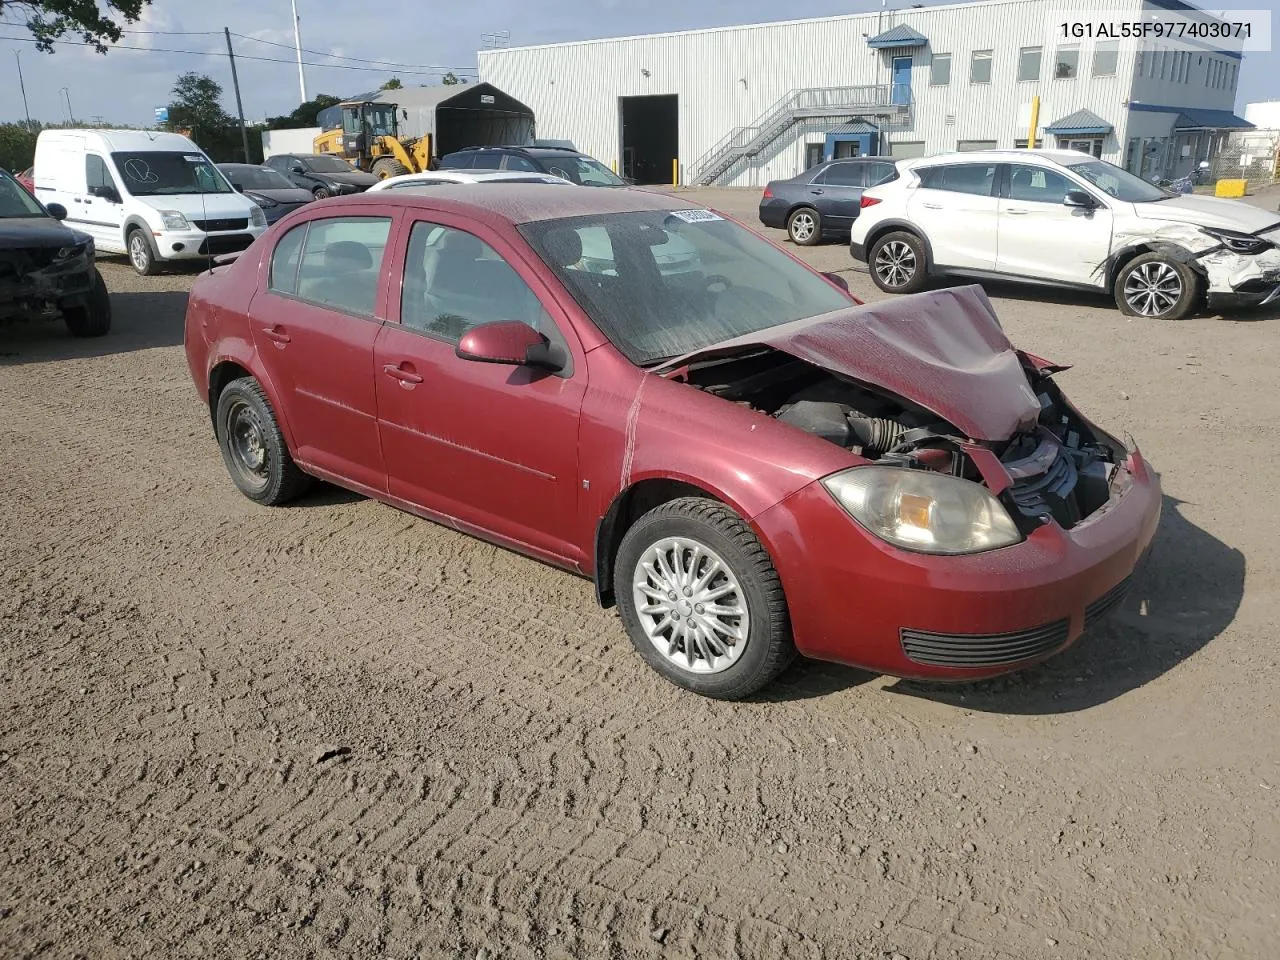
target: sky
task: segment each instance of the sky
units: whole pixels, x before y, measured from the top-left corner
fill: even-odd
[[[784,5],[775,0],[600,0],[472,0],[437,4],[426,0],[380,0],[361,15],[361,5],[324,0],[297,0],[304,48],[349,58],[341,62],[315,53],[303,54],[306,61],[365,68],[372,59],[404,65],[354,69],[306,65],[307,92],[348,96],[373,89],[394,74],[407,86],[437,82],[445,69],[475,79],[476,51],[486,45],[486,35],[506,33],[512,46],[829,15],[880,9],[879,0],[809,0],[801,5]],[[168,102],[174,79],[187,70],[209,74],[225,87],[224,108],[235,114],[223,27],[232,30],[247,121],[288,113],[300,103],[289,0],[154,0],[141,22],[131,25],[120,47],[103,56],[88,48],[59,43],[53,55],[37,53],[32,44],[0,38],[0,122],[23,118],[15,51],[19,51],[31,118],[56,121],[68,119],[68,102],[76,119],[135,125],[150,125],[154,108]],[[1237,112],[1249,101],[1280,98],[1280,51],[1246,54],[1240,73]],[[1204,8],[1272,9],[1275,31],[1280,34],[1280,0],[1247,0],[1235,3],[1201,0]],[[12,10],[0,16],[0,37],[28,37]]]

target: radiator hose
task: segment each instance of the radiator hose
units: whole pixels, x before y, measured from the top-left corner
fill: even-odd
[[[877,454],[886,453],[898,445],[908,431],[907,427],[891,419],[849,416],[848,421],[853,435],[866,452]]]

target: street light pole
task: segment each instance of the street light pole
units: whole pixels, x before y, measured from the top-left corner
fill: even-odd
[[[305,75],[303,66],[299,19],[296,0],[291,0],[292,11],[299,84],[301,103],[306,103],[308,99],[306,90]]]
[[[15,50],[15,58],[17,62],[17,67],[20,86],[27,126],[30,128],[31,122],[21,65],[20,58],[20,51]]]

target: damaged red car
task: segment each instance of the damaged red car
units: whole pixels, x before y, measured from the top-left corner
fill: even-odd
[[[188,362],[233,482],[262,504],[284,504],[318,477],[593,579],[600,603],[617,606],[634,648],[659,674],[702,695],[738,699],[763,687],[798,654],[906,677],[966,681],[1025,667],[1062,650],[1119,603],[1158,523],[1159,481],[1138,450],[1085,419],[1054,383],[1058,368],[1012,347],[980,287],[960,287],[869,305],[731,219],[668,195],[535,185],[437,187],[330,200],[290,214],[236,260],[199,278],[191,294],[184,335]]]

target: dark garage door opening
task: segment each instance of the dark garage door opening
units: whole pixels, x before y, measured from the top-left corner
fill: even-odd
[[[669,184],[673,182],[673,162],[678,156],[678,95],[655,95],[624,97],[619,98],[622,130],[622,175],[633,179],[640,184]]]

